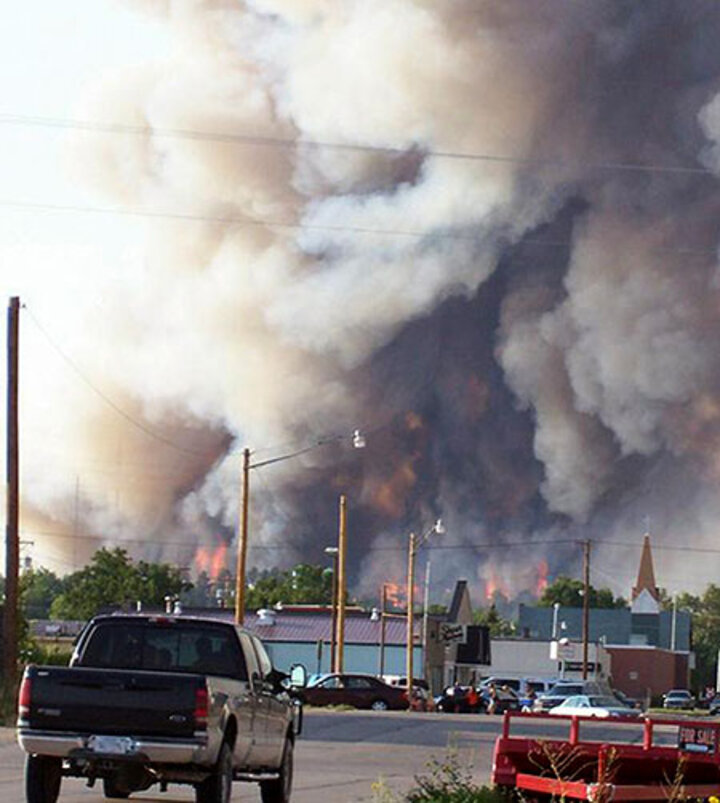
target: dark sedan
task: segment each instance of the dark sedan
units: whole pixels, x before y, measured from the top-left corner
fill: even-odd
[[[475,695],[471,694],[471,686],[454,685],[446,688],[435,702],[437,710],[452,713],[487,713],[489,709],[491,698],[490,690],[482,687],[475,690]],[[508,710],[519,710],[521,706],[519,699],[513,690],[506,688],[496,688],[495,713],[503,713]]]
[[[330,674],[320,679],[314,684],[303,689],[302,696],[305,703],[316,706],[345,705],[361,709],[384,710],[404,710],[408,708],[406,689],[391,686],[371,675],[359,674]]]

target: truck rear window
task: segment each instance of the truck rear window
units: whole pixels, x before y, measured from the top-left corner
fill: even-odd
[[[173,625],[117,623],[107,623],[97,625],[89,635],[83,651],[76,665],[86,667],[188,672],[247,680],[247,669],[241,649],[233,632],[218,628],[204,628]]]

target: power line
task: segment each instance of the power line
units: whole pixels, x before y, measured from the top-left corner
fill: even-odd
[[[14,200],[9,198],[0,198],[0,207],[31,211],[108,215],[165,220],[174,220],[190,222],[205,222],[233,226],[246,226],[285,229],[296,231],[315,231],[342,234],[353,234],[366,236],[395,237],[417,240],[425,239],[432,240],[479,242],[486,238],[481,234],[469,234],[448,230],[447,226],[440,230],[387,229],[345,225],[318,224],[258,218],[249,216],[215,215],[185,213],[166,210],[133,209],[93,205],[63,204]],[[671,253],[689,256],[717,257],[716,247],[701,248],[681,245],[677,247],[655,246],[653,250],[660,253]],[[571,240],[548,240],[532,238],[522,238],[515,245],[551,248],[567,248],[573,244]]]
[[[242,145],[291,149],[303,148],[394,155],[403,156],[414,150],[420,155],[434,158],[529,166],[566,168],[572,166],[604,171],[661,173],[715,176],[711,169],[700,166],[672,165],[625,162],[597,162],[518,157],[512,155],[425,149],[418,145],[412,149],[386,146],[377,146],[358,143],[347,143],[232,133],[146,126],[52,117],[3,114],[0,118],[0,124],[20,126],[79,130],[147,137],[147,136],[230,143]]]
[[[155,440],[184,453],[197,456],[210,457],[211,453],[189,449],[173,441],[152,429],[125,411],[100,389],[83,373],[79,367],[62,349],[52,338],[30,309],[24,304],[25,310],[35,325],[52,347],[81,380],[87,386],[98,396],[116,413],[133,426]]]
[[[199,222],[206,222],[242,226],[258,226],[297,230],[320,231],[369,235],[406,237],[412,239],[417,239],[431,236],[427,231],[367,228],[359,226],[310,224],[279,220],[263,219],[247,216],[206,215],[165,211],[126,209],[93,205],[59,204],[19,201],[8,199],[0,199],[0,206],[30,210],[87,213]],[[473,240],[480,239],[474,235],[464,235],[456,233],[432,234],[433,238]]]

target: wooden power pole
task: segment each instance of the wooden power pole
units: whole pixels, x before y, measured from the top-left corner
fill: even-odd
[[[589,613],[590,579],[590,554],[591,544],[590,540],[583,541],[583,624],[582,628],[583,638],[582,679],[586,681],[588,674],[588,655],[589,633]]]
[[[345,495],[341,495],[339,502],[339,530],[337,564],[338,577],[337,588],[336,655],[335,653],[336,665],[332,671],[342,674],[344,665],[345,602],[347,585],[346,570],[347,530],[347,503]]]
[[[5,599],[3,615],[3,679],[5,699],[13,699],[16,690],[18,653],[19,541],[19,427],[18,423],[19,317],[20,301],[18,297],[12,297],[9,302],[7,351],[8,361],[7,384],[7,423],[6,546]]]
[[[249,511],[249,488],[250,460],[250,450],[246,447],[243,452],[241,502],[240,517],[238,532],[238,543],[236,561],[235,617],[236,624],[243,625],[245,614],[245,590],[247,551]]]

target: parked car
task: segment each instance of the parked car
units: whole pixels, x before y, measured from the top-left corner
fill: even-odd
[[[709,700],[708,707],[708,711],[710,715],[715,716],[720,714],[720,694],[716,694]]]
[[[495,705],[493,713],[500,714],[509,710],[513,711],[520,710],[522,706],[518,694],[512,689],[507,686],[495,687]],[[480,710],[490,714],[492,698],[491,687],[478,689],[480,700]]]
[[[490,705],[491,697],[490,688],[481,686],[475,688],[465,685],[453,685],[445,688],[442,694],[435,699],[435,706],[436,710],[452,713],[487,713]],[[519,710],[521,706],[518,696],[513,690],[508,688],[496,687],[496,702],[495,713],[503,713],[507,710]]]
[[[492,683],[497,687],[508,687],[522,698],[531,690],[535,693],[535,695],[548,692],[551,688],[559,682],[556,678],[547,679],[547,678],[528,677],[514,678],[499,676],[491,676],[481,681],[478,688],[482,688],[489,687]]]
[[[519,678],[513,678],[498,676],[492,676],[483,679],[478,686],[478,689],[485,688],[489,688],[490,685],[494,685],[498,688],[504,687],[508,688],[517,693],[519,693],[523,684],[523,680]]]
[[[430,692],[429,685],[426,680],[419,678],[413,678],[412,701],[412,709],[425,711],[434,709],[433,701]],[[389,681],[389,685],[407,690],[407,678],[402,676],[395,676]]]
[[[321,678],[313,685],[302,689],[302,698],[305,703],[316,706],[345,705],[363,709],[382,710],[404,710],[408,708],[406,689],[389,685],[369,674],[344,674],[334,673]]]
[[[612,696],[612,692],[607,684],[601,681],[589,680],[584,681],[568,680],[560,680],[548,692],[538,695],[534,701],[532,710],[536,712],[547,712],[559,705],[567,698],[578,695],[585,694],[604,696]]]
[[[663,695],[663,708],[669,709],[690,710],[694,709],[696,702],[695,696],[689,691],[685,689],[673,689]]]
[[[456,684],[445,688],[442,693],[435,698],[434,702],[436,711],[452,713],[475,713],[479,710],[478,707],[479,698],[473,703],[470,693],[472,686]]]
[[[621,704],[631,708],[642,710],[643,704],[638,699],[631,698],[622,691],[618,689],[612,689],[613,696],[619,700]]]
[[[636,718],[640,715],[637,709],[620,704],[616,698],[611,696],[576,695],[567,698],[559,705],[549,710],[549,714],[554,715],[595,717],[600,718],[620,718],[624,717]]]
[[[188,784],[195,787],[197,800],[218,803],[229,801],[234,778],[259,781],[264,802],[289,803],[292,780],[293,748],[301,723],[299,706],[292,701],[286,675],[274,669],[260,640],[234,624],[210,618],[171,616],[111,615],[95,617],[80,637],[68,667],[31,665],[26,668],[19,694],[18,741],[26,753],[26,794],[28,803],[56,803],[64,776],[84,778],[90,785],[101,779],[106,798],[123,798],[157,784]],[[304,685],[304,668],[296,682]]]

